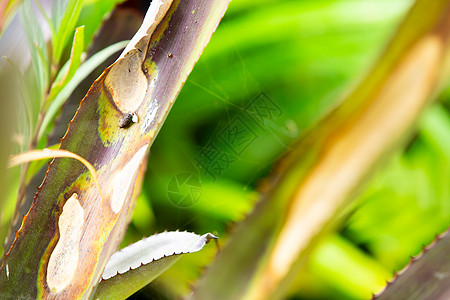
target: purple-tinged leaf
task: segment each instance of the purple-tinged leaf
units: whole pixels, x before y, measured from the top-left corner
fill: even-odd
[[[133,206],[132,200],[136,182],[149,149],[161,127],[182,86],[218,24],[228,4],[228,0],[176,0],[172,1],[153,1],[149,12],[155,19],[145,20],[143,29],[138,32],[138,41],[97,79],[80,105],[61,143],[60,149],[67,150],[82,157],[95,167],[104,199],[101,198],[89,172],[80,162],[66,158],[57,158],[50,164],[46,177],[36,193],[29,211],[22,219],[20,228],[11,239],[12,243],[5,251],[0,269],[0,289],[6,297],[25,298],[86,298],[91,297],[110,256],[117,248],[127,225],[127,221]],[[130,112],[138,115],[137,122],[123,128],[119,127],[119,120]]]
[[[443,300],[450,299],[450,260],[449,256],[450,250],[450,236],[448,231],[438,237],[428,246],[424,248],[421,254],[411,259],[409,265],[407,266],[389,282],[384,290],[372,298],[375,300],[392,300],[397,299],[420,300],[428,299],[439,300]]]

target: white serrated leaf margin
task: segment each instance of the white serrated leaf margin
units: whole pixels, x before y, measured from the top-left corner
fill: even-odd
[[[217,237],[209,233],[200,236],[194,233],[186,232],[176,232],[165,232],[148,237],[120,250],[112,255],[105,268],[102,278],[104,280],[108,279],[118,274],[123,274],[131,269],[135,269],[159,259],[173,255],[191,253],[199,251],[212,239],[217,239]]]

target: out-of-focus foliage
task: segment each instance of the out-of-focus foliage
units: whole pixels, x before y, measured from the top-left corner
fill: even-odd
[[[26,0],[18,7],[14,19],[1,37],[0,50],[2,57],[0,64],[2,74],[9,74],[10,83],[4,82],[2,89],[7,100],[11,103],[17,104],[17,113],[10,116],[16,119],[9,128],[10,136],[8,146],[3,147],[5,154],[22,152],[36,148],[55,147],[47,143],[47,134],[52,131],[60,109],[70,94],[88,74],[112,54],[125,46],[123,42],[107,47],[86,61],[83,53],[91,42],[85,42],[85,25],[74,29],[84,2],[76,0],[38,1]],[[35,176],[40,170],[44,170],[42,162],[34,162],[8,172],[9,177],[16,178],[7,184],[11,187],[5,191],[0,202],[1,211],[0,220],[0,236],[2,241],[7,234],[15,206],[17,213],[9,233],[15,232],[20,226],[21,217],[28,211],[30,203],[24,202],[24,194],[29,192],[34,195],[36,188],[42,181],[42,177]],[[97,16],[99,23],[107,12],[104,7]],[[98,25],[91,21],[88,26],[90,30],[97,29]],[[75,115],[75,109],[70,115]],[[11,244],[11,239],[5,243]],[[2,242],[0,249],[4,246]]]
[[[187,230],[197,232],[213,232],[224,243],[234,223],[243,219],[257,200],[258,190],[264,188],[264,179],[278,157],[288,149],[291,142],[340,101],[338,96],[351,88],[365,73],[381,52],[413,1],[409,0],[278,0],[233,0],[223,20],[191,74],[152,148],[142,192],[138,200],[133,219],[122,245],[163,230]],[[450,89],[446,89],[433,106],[425,112],[419,124],[419,130],[407,147],[397,152],[366,186],[340,232],[324,240],[312,255],[306,270],[300,274],[291,290],[291,299],[351,299],[364,297],[378,291],[393,272],[406,264],[410,255],[416,254],[439,233],[449,226],[450,204]],[[203,268],[212,261],[216,250],[208,246],[204,251],[181,258],[174,266],[138,295],[153,298],[171,298],[188,293]],[[114,5],[113,1],[85,0],[77,25],[85,25],[85,45],[89,45],[101,21]],[[270,126],[260,126],[262,114],[270,119]],[[232,132],[243,132],[240,141],[234,138]],[[14,196],[17,183],[5,192]],[[7,226],[4,218],[0,220],[2,234]],[[11,214],[14,205],[8,202],[6,211]],[[258,103],[267,103],[266,107],[255,108]],[[38,98],[31,105],[39,108]],[[18,111],[25,116],[24,108]]]
[[[293,139],[313,124],[339,101],[338,95],[350,89],[365,73],[379,55],[413,1],[235,1],[231,3],[224,19],[188,80],[152,149],[143,194],[138,205],[152,211],[152,218],[137,212],[128,239],[132,240],[133,231],[165,229],[209,230],[219,235],[223,243],[235,222],[242,220],[257,199],[256,191],[265,185],[261,180],[270,170],[274,160],[286,150]],[[365,297],[380,290],[393,273],[407,263],[410,255],[417,254],[420,249],[448,226],[449,181],[448,138],[448,96],[442,95],[438,103],[423,115],[418,134],[407,148],[398,152],[375,176],[366,187],[340,233],[322,244],[312,256],[307,273],[301,274],[291,292],[294,298],[320,298],[341,299]],[[200,270],[192,270],[189,263],[202,266],[210,262],[203,259],[202,254],[184,258],[152,285],[157,289],[162,289],[170,295],[187,292],[186,277],[193,283]],[[260,128],[251,104],[262,95],[274,102],[270,128]],[[227,129],[245,127],[248,144],[241,146],[227,135]],[[189,186],[201,187],[201,195],[188,197],[178,205],[173,194],[187,195]],[[180,183],[190,175],[194,177],[189,185]],[[180,186],[179,192],[172,185],[177,179]]]

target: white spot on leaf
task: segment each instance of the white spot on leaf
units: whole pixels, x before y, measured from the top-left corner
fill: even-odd
[[[156,116],[157,111],[159,107],[159,105],[156,99],[153,99],[147,108],[143,124],[142,125],[140,128],[141,134],[144,134],[148,131],[151,124],[154,120]]]
[[[129,190],[134,188],[134,183],[133,178],[134,178],[145,155],[148,145],[148,144],[137,151],[133,157],[120,171],[115,173],[114,177],[111,183],[112,189],[111,204],[110,202],[111,209],[115,214],[119,213],[126,199]]]
[[[146,76],[144,74],[141,68],[141,58],[139,52],[133,52],[125,59],[117,61],[114,65],[112,65],[105,79],[105,85],[110,93],[113,100],[120,110],[125,112],[128,111],[136,111],[143,100],[147,90],[148,85]]]
[[[78,200],[78,196],[75,192],[67,201],[64,205],[62,213],[59,218],[58,223],[59,232],[60,236],[56,246],[50,257],[47,269],[47,284],[53,292],[59,292],[65,288],[71,281],[77,268],[79,260],[79,247],[84,220],[84,210]]]

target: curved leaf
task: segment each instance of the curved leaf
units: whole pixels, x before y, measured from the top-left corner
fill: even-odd
[[[66,63],[61,69],[52,85],[47,101],[50,102],[72,78],[80,65],[81,61],[81,56],[84,49],[84,26],[79,26],[81,27],[76,28],[72,46],[70,58]]]
[[[85,62],[81,65],[71,79],[62,89],[55,97],[51,103],[45,115],[41,126],[39,132],[38,139],[41,139],[45,132],[48,126],[53,120],[60,109],[70,95],[85,78],[96,68],[113,54],[119,50],[125,47],[128,41],[123,41],[112,45],[100,51],[91,57]]]
[[[58,64],[61,57],[63,51],[74,28],[77,21],[83,5],[83,0],[68,0],[60,24],[59,28],[55,28],[57,32],[55,37],[53,41],[53,62]],[[54,21],[54,26],[56,25],[57,21]]]
[[[32,150],[28,152],[15,155],[9,158],[8,167],[11,167],[28,162],[45,159],[51,158],[62,157],[72,158],[77,160],[84,164],[85,166],[90,172],[94,180],[100,194],[101,196],[101,191],[95,169],[88,161],[76,154],[69,151],[64,150],[60,149],[58,150],[46,149],[41,150]]]
[[[31,5],[30,1],[23,1],[20,8],[20,12],[21,20],[26,36],[31,57],[33,69],[36,79],[37,92],[38,102],[41,103],[44,99],[44,95],[48,80],[47,59],[48,59],[46,51],[45,43],[43,34]],[[40,49],[42,54],[38,54]]]
[[[164,232],[144,239],[125,248],[113,254],[107,264],[100,283],[94,295],[94,299],[124,299],[140,289],[157,277],[181,257],[180,254],[185,254],[199,251],[212,239],[218,239],[213,235],[208,233],[201,236],[187,232]]]

